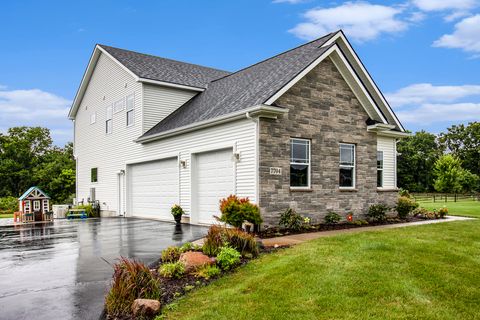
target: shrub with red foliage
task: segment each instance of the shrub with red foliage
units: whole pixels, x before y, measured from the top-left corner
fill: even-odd
[[[219,219],[235,227],[240,228],[245,220],[256,225],[262,224],[262,220],[260,215],[260,211],[257,205],[251,203],[248,198],[240,198],[235,195],[231,195],[226,198],[221,200],[220,201],[220,210],[222,213],[222,217]]]

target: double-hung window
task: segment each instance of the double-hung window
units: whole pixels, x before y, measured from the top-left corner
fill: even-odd
[[[126,97],[126,122],[127,126],[130,126],[134,124],[134,95],[132,94]]]
[[[290,140],[291,146],[290,173],[290,187],[295,188],[309,188],[310,186],[310,140],[293,138]]]
[[[340,146],[340,152],[339,175],[339,188],[355,188],[355,144],[349,144],[341,143]]]
[[[106,112],[106,134],[111,134],[112,132],[113,123],[112,122],[113,112],[112,107],[111,105],[107,107]]]
[[[383,187],[383,161],[384,163],[383,156],[383,151],[377,151],[377,187]]]

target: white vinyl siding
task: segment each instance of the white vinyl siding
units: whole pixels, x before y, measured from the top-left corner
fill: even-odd
[[[380,188],[391,189],[396,188],[396,142],[395,138],[378,136],[377,141],[377,150],[383,152],[383,187]]]
[[[126,122],[127,126],[132,126],[134,123],[134,115],[135,99],[134,94],[130,94],[132,95],[127,96],[126,101]]]
[[[143,87],[143,132],[146,132],[179,107],[196,95],[198,92],[189,91],[180,89],[163,87],[149,84],[144,84]]]
[[[88,199],[90,187],[96,187],[96,197],[100,202],[102,210],[117,211],[118,203],[118,173],[122,170],[127,170],[126,178],[128,181],[128,170],[127,163],[131,163],[177,156],[186,162],[186,168],[180,168],[179,185],[180,204],[189,215],[191,206],[191,151],[202,147],[207,149],[218,144],[232,146],[240,155],[240,159],[235,165],[235,193],[242,197],[249,197],[254,203],[256,199],[256,140],[256,123],[247,119],[220,125],[141,145],[133,141],[143,134],[142,126],[143,112],[142,108],[143,94],[142,83],[138,82],[122,68],[109,58],[102,54],[99,59],[75,119],[75,154],[77,158],[77,200]],[[104,126],[90,126],[90,113],[96,112],[99,123],[105,123],[106,107],[118,100],[134,93],[135,105],[134,127],[127,127],[124,113],[113,114],[112,125],[112,134],[106,135]],[[90,168],[98,168],[98,183],[90,183]],[[195,93],[190,93],[179,100],[185,100]],[[123,186],[123,196],[125,200],[126,191]],[[88,111],[83,110],[85,105],[89,105]],[[123,208],[127,207],[123,199]],[[127,181],[122,186],[129,185]]]

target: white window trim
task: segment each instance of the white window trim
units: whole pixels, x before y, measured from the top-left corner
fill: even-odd
[[[135,122],[135,96],[133,92],[132,94],[128,95],[125,100],[126,118],[126,125],[127,127],[131,127],[134,126]],[[132,109],[128,109],[128,104],[127,102],[130,97],[132,98],[133,102],[133,104]],[[131,111],[133,115],[131,124],[128,124],[128,115]]]
[[[113,103],[113,114],[115,114],[124,111],[126,107],[126,100],[125,98],[121,98]],[[120,106],[121,107],[117,109],[118,106]]]
[[[91,114],[90,117],[90,125],[95,124],[96,122],[96,112],[95,112]]]
[[[99,177],[98,174],[98,167],[93,167],[91,168],[90,169],[90,184],[98,184]],[[96,168],[97,170],[96,177],[96,181],[92,181],[92,170]]]
[[[307,162],[308,168],[308,185],[306,186],[291,186],[291,181],[289,181],[289,185],[290,189],[295,190],[310,190],[311,188],[311,141],[310,139],[300,138],[290,138],[290,158],[289,165],[290,165],[289,169],[289,173],[290,175],[291,165],[293,164],[300,165],[304,165],[307,163],[293,162],[291,161],[292,143],[293,140],[297,140],[306,141],[308,142],[308,164]]]
[[[382,166],[383,167],[379,168],[377,163],[377,187],[379,189],[383,189],[384,187],[384,152],[381,150],[377,150],[377,161],[378,163],[378,153],[381,153],[382,155]],[[378,171],[381,171],[382,179],[382,183],[379,187],[378,184]]]
[[[108,135],[112,134],[113,130],[113,105],[109,105],[108,107],[107,105],[106,112],[105,129],[105,134]],[[110,120],[111,124],[110,131],[108,131],[108,124]],[[110,111],[110,118],[109,115],[109,109]]]
[[[34,200],[33,203],[33,210],[36,211],[40,210],[41,208],[41,201],[39,200]]]
[[[340,180],[339,183],[339,189],[345,190],[349,190],[356,189],[356,145],[351,143],[340,143],[339,146],[339,157],[340,155],[341,151],[341,146],[353,146],[353,166],[351,165],[341,165],[339,160],[339,170],[342,168],[351,168],[353,169],[352,176],[352,186],[340,186]]]

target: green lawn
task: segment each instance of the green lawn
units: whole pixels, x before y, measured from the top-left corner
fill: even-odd
[[[263,256],[232,274],[189,294],[170,307],[164,316],[168,319],[410,319],[480,319],[480,221],[461,221],[330,237],[317,239],[273,254]]]
[[[13,214],[0,214],[0,219],[3,218],[13,218]]]
[[[468,201],[452,202],[447,202],[419,202],[421,207],[431,210],[440,208],[446,206],[449,210],[449,215],[465,216],[474,217],[480,218],[480,202],[476,201]]]

